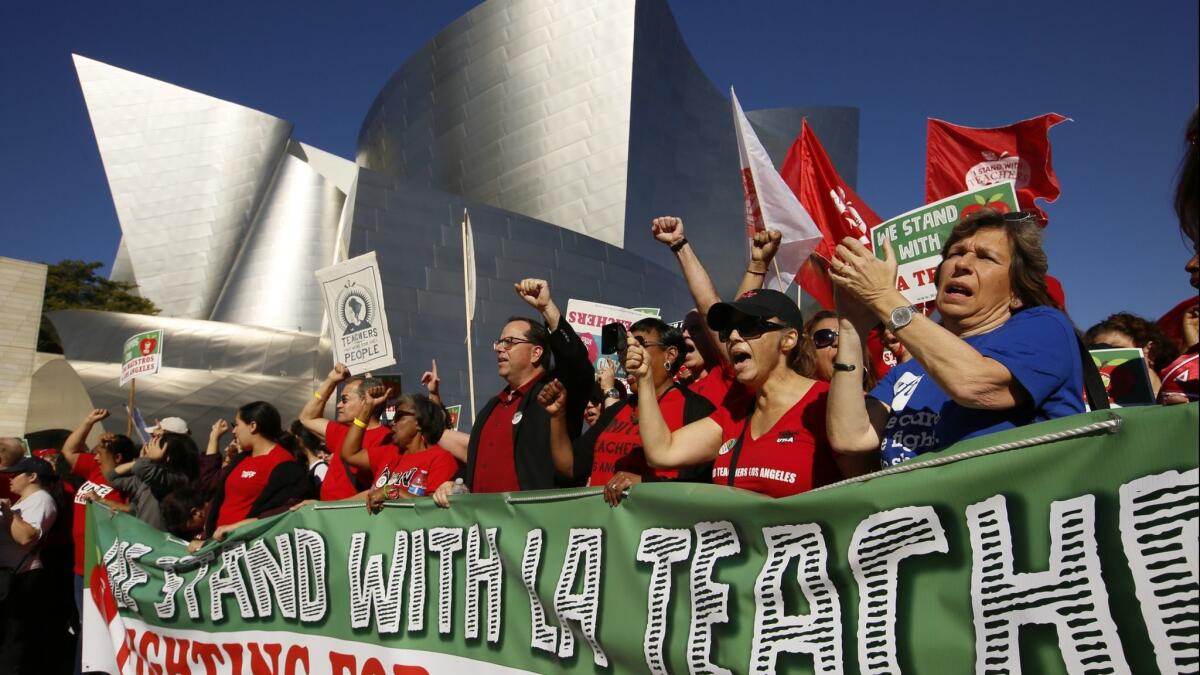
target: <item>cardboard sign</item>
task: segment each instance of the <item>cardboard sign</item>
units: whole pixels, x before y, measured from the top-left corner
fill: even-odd
[[[325,301],[335,361],[343,363],[355,375],[389,366],[396,363],[387,323],[379,268],[376,259],[376,255],[373,251],[356,258],[316,271]]]
[[[135,334],[127,339],[123,346],[122,369],[119,386],[123,386],[129,381],[140,376],[158,373],[161,369],[163,342],[164,335],[162,329]]]
[[[447,429],[450,430],[458,431],[462,408],[462,404],[448,406],[445,408],[447,416]]]
[[[937,292],[934,280],[936,268],[940,264],[942,247],[954,226],[964,218],[984,208],[992,209],[1005,213],[1019,210],[1013,181],[1009,181],[961,193],[923,206],[881,223],[871,230],[871,242],[876,255],[880,260],[885,258],[883,242],[889,239],[898,265],[896,287],[913,305],[934,300]]]
[[[1153,388],[1144,354],[1140,348],[1108,348],[1089,351],[1099,371],[1111,404],[1121,407],[1156,404]]]

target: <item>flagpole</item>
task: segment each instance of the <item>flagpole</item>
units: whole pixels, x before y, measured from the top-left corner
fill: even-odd
[[[467,267],[469,263],[467,252],[467,222],[468,214],[465,208],[461,227],[464,288],[464,314],[466,322],[466,343],[468,367],[469,401],[472,418],[476,414],[473,360],[473,353],[471,336],[472,332],[471,300],[470,295],[469,271]]]
[[[781,287],[780,292],[786,293],[786,286],[783,285],[782,277],[778,263],[777,258],[772,258],[772,262],[774,267],[777,280]]]

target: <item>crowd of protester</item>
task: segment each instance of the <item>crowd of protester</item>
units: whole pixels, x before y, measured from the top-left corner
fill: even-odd
[[[358,500],[375,513],[391,500],[429,497],[448,509],[457,495],[586,486],[601,488],[604,500],[616,507],[643,482],[710,482],[782,498],[903,463],[967,438],[1085,411],[1085,376],[1093,366],[1085,348],[1132,347],[1143,349],[1157,401],[1168,404],[1200,400],[1198,305],[1181,304],[1167,327],[1123,311],[1079,333],[1046,280],[1048,264],[1036,215],[983,210],[958,223],[943,247],[933,304],[915,308],[896,290],[894,258],[880,259],[856,239],[845,239],[828,265],[837,305],[805,318],[792,298],[763,286],[781,241],[778,232],[759,232],[750,241],[750,261],[734,299],[723,302],[675,216],[654,219],[650,234],[673,253],[696,305],[677,326],[652,317],[633,323],[617,352],[594,367],[580,338],[563,317],[545,280],[523,279],[513,289],[537,316],[511,318],[492,344],[502,388],[476,414],[469,433],[449,428],[435,365],[422,376],[423,393],[392,392],[381,380],[335,365],[301,410],[281,411],[265,401],[249,402],[212,426],[202,451],[184,419],[158,420],[140,449],[126,434],[103,433],[89,450],[86,440],[109,413],[98,408],[87,415],[59,448],[27,455],[18,439],[0,439],[0,672],[43,672],[56,659],[68,659],[82,609],[85,511],[91,501],[124,512],[189,543],[192,552],[256,520],[318,501]],[[1197,246],[1196,115],[1189,125],[1189,150],[1175,200],[1182,232]],[[63,596],[73,572],[75,616],[44,599]],[[1186,264],[1192,288],[1200,288],[1200,260],[1194,255]],[[334,420],[324,417],[329,400],[336,395]]]

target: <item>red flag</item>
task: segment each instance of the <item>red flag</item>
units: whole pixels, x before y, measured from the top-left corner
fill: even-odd
[[[811,216],[823,236],[813,253],[828,262],[833,256],[836,245],[845,237],[857,238],[870,248],[869,230],[882,221],[838,174],[822,145],[805,119],[800,134],[791,146],[779,173]],[[803,289],[825,308],[833,309],[832,287],[825,267],[810,256],[802,265],[796,279]]]
[[[1021,208],[1037,213],[1045,224],[1046,216],[1033,202],[1037,197],[1053,203],[1060,194],[1060,187],[1051,165],[1051,150],[1048,134],[1050,128],[1069,119],[1056,113],[1050,113],[1000,128],[982,129],[960,126],[930,118],[927,127],[926,204],[964,191],[1014,179]]]

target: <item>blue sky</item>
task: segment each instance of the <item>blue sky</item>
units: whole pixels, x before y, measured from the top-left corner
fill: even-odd
[[[1084,327],[1119,309],[1156,317],[1192,292],[1182,267],[1189,253],[1177,231],[1171,200],[1185,122],[1198,100],[1198,3],[1189,1],[955,3],[726,2],[714,0],[672,1],[672,10],[697,60],[720,90],[734,85],[747,109],[804,104],[854,105],[861,109],[858,193],[885,219],[919,205],[923,198],[925,119],[931,116],[970,126],[998,126],[1053,110],[1075,119],[1051,131],[1055,165],[1064,193],[1046,209],[1052,220],[1046,234],[1052,272],[1063,280],[1073,318]],[[112,262],[120,231],[70,56],[77,53],[294,121],[297,139],[351,158],[359,125],[378,89],[411,52],[476,2],[225,2],[2,3],[0,10],[0,226],[0,255],[51,262],[68,257]]]

